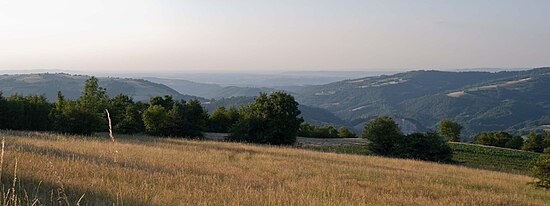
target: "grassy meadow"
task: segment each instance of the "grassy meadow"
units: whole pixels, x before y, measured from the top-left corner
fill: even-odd
[[[28,132],[4,132],[0,136],[5,137],[5,152],[3,156],[2,179],[2,200],[9,205],[15,201],[20,205],[83,205],[546,205],[550,202],[550,192],[527,185],[534,179],[524,175],[499,172],[436,163],[348,154],[327,153],[296,148],[267,146],[209,141],[155,138],[144,136],[117,136],[117,143],[112,143],[107,136],[89,137],[64,136],[55,134]]]

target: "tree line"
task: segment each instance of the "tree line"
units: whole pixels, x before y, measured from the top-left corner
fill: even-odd
[[[57,99],[51,104],[43,95],[22,96],[17,94],[4,98],[0,92],[0,129],[39,131],[52,131],[71,134],[89,135],[96,132],[105,132],[108,128],[107,123],[106,110],[110,112],[114,133],[129,134],[143,133],[156,136],[191,137],[202,137],[204,131],[231,133],[229,140],[244,141],[271,144],[293,144],[299,127],[303,120],[299,116],[298,104],[291,95],[281,92],[275,92],[269,95],[262,93],[250,105],[239,108],[231,108],[217,107],[210,116],[207,111],[198,100],[176,100],[169,96],[150,98],[149,102],[136,102],[129,96],[120,94],[112,98],[108,97],[105,89],[99,86],[97,78],[91,76],[85,83],[81,96],[75,100],[66,99],[60,91],[57,95]]]

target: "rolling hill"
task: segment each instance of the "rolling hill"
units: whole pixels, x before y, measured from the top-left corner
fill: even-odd
[[[73,75],[62,73],[53,74],[47,73],[39,74],[27,74],[5,75],[0,75],[0,89],[6,97],[15,93],[23,95],[45,95],[50,101],[54,101],[56,98],[57,91],[61,91],[65,97],[72,99],[78,98],[81,94],[84,83],[90,76],[80,75]],[[151,96],[158,96],[171,95],[177,99],[191,99],[196,97],[181,94],[167,86],[140,79],[112,78],[101,78],[100,76],[99,81],[100,86],[106,88],[109,96],[112,97],[121,93],[132,97],[137,101],[148,101]]]
[[[199,94],[201,89],[203,91],[215,90],[223,96],[228,96],[231,98],[212,99],[208,100],[194,95],[183,94],[163,84],[155,83],[147,80],[124,78],[116,78],[98,77],[100,86],[106,88],[109,96],[112,97],[121,93],[132,97],[137,101],[142,101],[147,102],[151,96],[159,96],[170,95],[177,99],[199,99],[209,111],[213,111],[216,106],[224,106],[228,107],[232,106],[239,107],[244,104],[245,105],[253,101],[254,97],[263,89],[239,87],[225,87],[209,84],[203,84],[181,80],[177,80],[176,84],[185,88],[185,90],[199,92],[194,94]],[[57,91],[62,91],[66,98],[74,99],[78,98],[81,94],[84,83],[90,76],[80,75],[73,75],[62,73],[52,74],[48,73],[40,74],[28,74],[0,75],[0,90],[5,97],[15,93],[23,95],[44,95],[51,101],[55,101],[56,97]],[[329,124],[344,125],[345,122],[326,110],[309,106],[300,105],[302,115],[306,121],[317,124]],[[231,97],[237,95],[241,97]]]
[[[268,93],[274,91],[275,89],[268,88],[264,87],[250,87],[228,86],[221,86],[217,84],[203,83],[199,83],[191,81],[180,79],[169,79],[159,78],[147,77],[143,79],[145,79],[157,83],[166,85],[183,94],[187,94],[191,95],[205,98],[210,99],[217,99],[234,97],[247,96],[257,96],[261,92],[266,92]]]
[[[362,125],[368,120],[378,115],[390,115],[407,122],[410,129],[434,128],[439,120],[446,118],[457,121],[465,126],[465,133],[469,135],[485,130],[518,130],[523,131],[525,127],[533,129],[550,124],[550,93],[547,88],[550,88],[550,68],[541,68],[525,71],[501,72],[492,73],[488,72],[454,72],[432,71],[416,71],[342,81],[324,85],[303,87],[297,94],[297,100],[302,104],[323,108],[334,113],[341,118],[358,126]]]

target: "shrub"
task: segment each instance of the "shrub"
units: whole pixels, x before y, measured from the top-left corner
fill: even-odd
[[[153,105],[143,112],[142,116],[145,128],[145,132],[151,135],[165,135],[168,126],[167,125],[167,112],[164,107],[163,107],[159,105]]]
[[[322,126],[316,125],[312,125],[308,123],[302,123],[297,133],[297,135],[302,137],[317,138],[337,138],[341,137],[338,130],[337,129],[330,125],[320,125]]]
[[[209,131],[214,132],[229,132],[230,128],[239,120],[239,114],[237,109],[233,107],[229,108],[231,109],[226,109],[226,108],[222,106],[218,106],[212,113],[209,118],[208,121],[209,127]]]
[[[343,138],[357,138],[357,135],[356,134],[352,132],[348,129],[344,127],[340,127],[338,130],[338,137]]]
[[[447,138],[448,141],[454,142],[458,142],[460,141],[460,137],[461,131],[463,127],[459,124],[455,122],[448,120],[441,120],[439,124],[440,132],[441,135]]]
[[[521,149],[524,143],[524,139],[520,136],[514,136],[506,142],[505,146],[506,148],[517,149]]]
[[[231,133],[227,139],[233,141],[240,141],[265,144],[282,145],[289,145],[296,142],[296,135],[303,119],[299,118],[300,112],[298,109],[298,104],[291,95],[281,92],[275,92],[270,95],[263,93],[256,97],[254,101],[241,111],[242,115],[242,119],[231,129]]]
[[[520,149],[523,146],[524,142],[523,138],[519,136],[513,136],[510,134],[505,132],[499,131],[491,131],[489,132],[482,132],[478,134],[474,137],[474,143],[483,145],[500,147],[516,149]]]
[[[365,126],[364,131],[361,137],[369,140],[368,148],[374,153],[380,155],[396,155],[398,146],[403,142],[404,137],[400,130],[398,126],[391,117],[386,116],[378,117],[371,121]]]
[[[452,157],[452,153],[451,149],[447,143],[445,138],[434,132],[430,132],[426,133],[415,133],[405,136],[403,143],[400,147],[399,156],[409,158],[432,161],[445,162],[450,161]]]
[[[550,154],[545,154],[541,155],[532,163],[531,172],[533,176],[539,180],[536,183],[537,186],[546,188],[550,188]]]
[[[544,151],[545,146],[544,144],[545,134],[539,134],[532,132],[531,132],[526,139],[522,148],[523,150],[536,152],[541,153]]]

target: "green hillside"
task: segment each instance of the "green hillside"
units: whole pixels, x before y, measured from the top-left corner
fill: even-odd
[[[371,77],[337,82],[325,85],[304,87],[297,94],[297,99],[300,103],[326,109],[334,113],[341,118],[360,126],[367,120],[379,115],[390,115],[400,119],[408,120],[407,123],[416,125],[409,128],[434,128],[439,120],[445,118],[457,121],[465,126],[465,134],[470,135],[483,130],[521,130],[527,127],[534,128],[550,124],[548,116],[550,112],[550,93],[546,91],[550,86],[550,68],[541,68],[525,71],[503,72],[492,73],[488,72],[454,72],[432,71],[415,71],[386,76]]]

